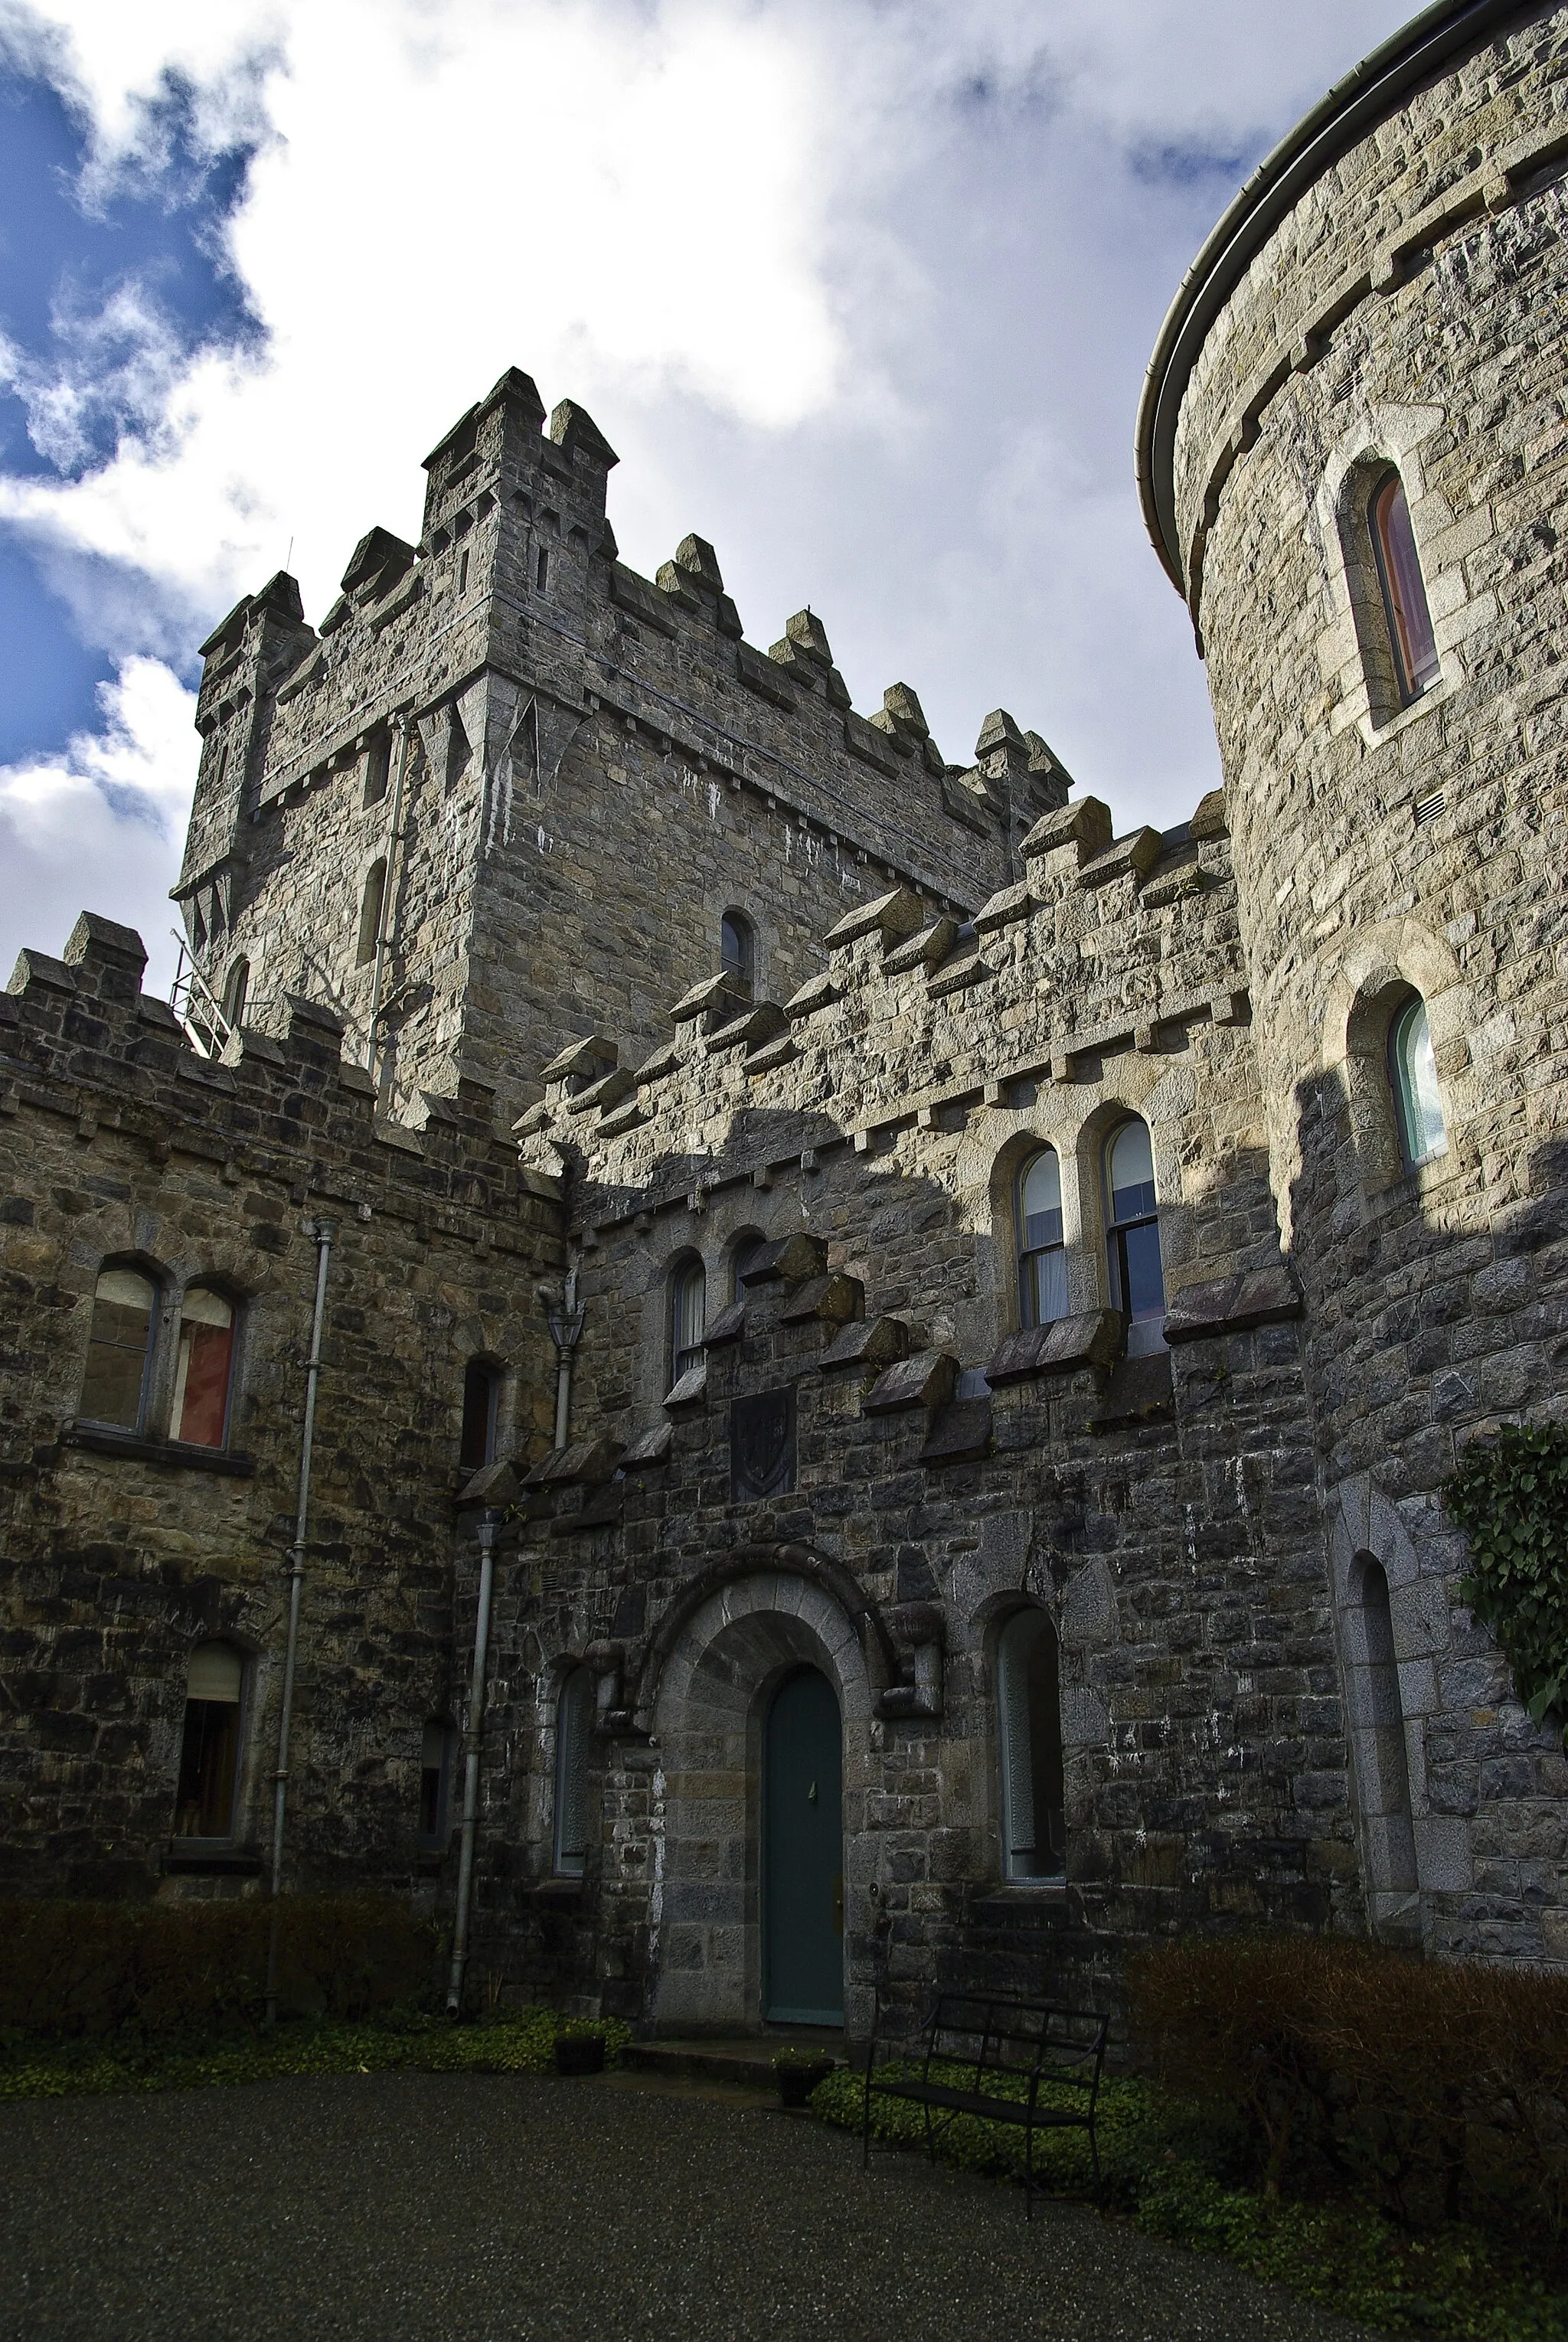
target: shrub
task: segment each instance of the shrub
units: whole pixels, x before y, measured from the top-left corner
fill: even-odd
[[[1363,2184],[1388,2215],[1409,2231],[1466,2216],[1498,2233],[1522,2234],[1560,2267],[1568,2249],[1568,1978],[1460,1964],[1428,1962],[1367,1943],[1307,1937],[1194,1940],[1140,1954],[1128,1966],[1132,2030],[1164,2085],[1202,2101],[1239,2110],[1252,2135],[1253,2169],[1268,2195],[1277,2195],[1289,2173],[1303,2186],[1334,2177]]]
[[[130,2027],[150,2037],[254,2020],[262,2014],[271,1904],[249,1900],[110,1905],[61,1900],[15,1901],[4,1907],[5,1951],[0,1962],[0,2027],[42,2038],[94,2036]],[[357,2018],[427,1994],[434,1977],[436,1931],[394,1897],[289,1897],[280,1904],[279,2006],[281,2014]]]
[[[1493,1635],[1510,1663],[1519,1695],[1536,1724],[1553,1716],[1568,1740],[1568,1428],[1552,1424],[1505,1426],[1494,1439],[1472,1444],[1442,1492],[1450,1515],[1466,1533],[1470,1547],[1469,1573],[1460,1588],[1462,1597]]]

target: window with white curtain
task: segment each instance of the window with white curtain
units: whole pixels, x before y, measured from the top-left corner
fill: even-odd
[[[1060,1166],[1055,1149],[1047,1146],[1032,1156],[1022,1168],[1018,1183],[1017,1216],[1021,1326],[1028,1327],[1048,1325],[1068,1315],[1065,1249],[1064,1245]]]
[[[704,1363],[703,1340],[705,1325],[705,1273],[702,1261],[693,1258],[677,1265],[672,1278],[670,1296],[670,1384],[672,1388],[690,1369]]]

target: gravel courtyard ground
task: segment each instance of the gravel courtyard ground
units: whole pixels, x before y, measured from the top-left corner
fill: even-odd
[[[754,2337],[904,2342],[1346,2342],[1364,2330],[1259,2286],[1222,2262],[1178,2253],[1083,2209],[1042,2203],[1026,2227],[1022,2193],[900,2155],[879,2155],[863,2177],[857,2141],[754,2103],[607,2080],[386,2073],[165,2094],[15,2103],[0,2107],[0,2337],[125,2342],[267,2337],[267,2342],[513,2342],[513,2337],[726,2342]]]

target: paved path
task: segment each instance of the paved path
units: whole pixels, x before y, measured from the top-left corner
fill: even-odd
[[[864,2177],[855,2140],[773,2109],[629,2082],[393,2073],[155,2095],[0,2106],[0,2334],[6,2342],[1350,2342],[1362,2329],[1253,2284],[1223,2263],[1176,2252],[1084,2210],[1044,2203],[1026,2227],[1021,2192],[898,2155],[877,2156]]]

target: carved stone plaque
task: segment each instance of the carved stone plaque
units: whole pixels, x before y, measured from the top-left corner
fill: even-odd
[[[792,1491],[795,1484],[795,1391],[794,1386],[732,1401],[731,1416],[732,1501],[747,1502]]]

